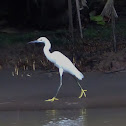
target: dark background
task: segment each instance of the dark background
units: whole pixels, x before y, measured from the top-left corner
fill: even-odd
[[[23,0],[18,1],[16,0],[1,0],[0,3],[0,27],[9,25],[17,27],[25,27],[41,29],[54,29],[68,27],[68,1],[66,0]],[[97,14],[100,14],[105,4],[106,0],[88,0],[88,9],[86,8],[81,12],[82,18],[82,23],[89,23],[88,18],[89,11],[90,12],[95,10]],[[126,3],[124,0],[116,0],[115,3],[115,7],[119,16],[122,17],[122,16],[125,17],[126,13],[125,9]],[[76,17],[76,11],[75,2],[76,1],[72,0],[73,4],[73,17],[75,23]]]
[[[31,69],[34,61],[36,62],[36,69],[48,70],[53,69],[55,70],[55,67],[53,68],[51,63],[47,61],[42,51],[42,47],[39,45],[33,46],[35,45],[31,45],[25,44],[42,36],[46,36],[50,41],[52,45],[51,51],[58,50],[70,58],[72,62],[76,63],[77,68],[82,71],[90,71],[94,70],[103,71],[119,71],[126,68],[126,50],[125,52],[126,44],[126,18],[125,20],[126,12],[126,2],[123,0],[115,0],[115,8],[119,17],[116,20],[116,25],[115,34],[117,42],[117,51],[118,52],[114,53],[114,46],[113,35],[111,21],[112,20],[106,21],[105,25],[99,25],[95,22],[91,21],[89,15],[90,12],[95,11],[96,15],[100,14],[107,0],[88,0],[87,2],[88,8],[85,7],[84,9],[80,11],[81,15],[82,27],[84,36],[82,40],[80,37],[80,33],[79,31],[76,10],[75,0],[72,0],[72,6],[74,29],[74,42],[70,34],[68,31],[69,27],[68,6],[68,0],[19,0],[21,1],[15,0],[2,0],[0,3],[0,64],[0,69],[13,67],[17,66],[22,69],[25,66]],[[41,63],[41,59],[43,60],[44,64]],[[27,59],[30,61],[27,64]]]

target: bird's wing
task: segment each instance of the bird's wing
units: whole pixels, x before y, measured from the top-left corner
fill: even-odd
[[[83,75],[73,64],[66,56],[61,53],[57,51],[56,51],[54,52],[53,52],[51,56],[52,56],[53,62],[55,65],[56,66],[59,68],[62,68],[64,72],[67,72],[75,76],[80,80],[82,80],[82,79],[84,76]]]
[[[56,51],[52,53],[52,58],[55,59],[54,65],[55,64],[59,69],[59,67],[63,68],[64,71],[69,72],[72,70],[75,70],[76,68],[70,60],[64,55],[58,51]]]

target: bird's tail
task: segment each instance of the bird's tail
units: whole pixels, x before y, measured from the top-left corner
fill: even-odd
[[[76,71],[75,76],[80,80],[81,80],[85,77],[84,76],[80,71]]]

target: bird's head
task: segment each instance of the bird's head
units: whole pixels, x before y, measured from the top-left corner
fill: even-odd
[[[27,43],[47,43],[45,42],[50,41],[45,37],[41,37],[36,40],[29,42]]]

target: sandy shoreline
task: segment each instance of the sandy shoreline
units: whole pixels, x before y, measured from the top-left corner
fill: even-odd
[[[63,85],[58,95],[59,101],[56,101],[52,103],[48,102],[45,102],[45,100],[54,96],[58,87],[59,83],[59,75],[56,73],[43,73],[40,71],[28,71],[26,72],[33,76],[30,77],[25,74],[21,77],[22,72],[19,73],[19,76],[12,76],[12,71],[10,70],[2,70],[0,73],[0,109],[1,111],[8,110],[38,110],[59,109],[78,109],[86,107],[87,108],[91,108],[112,107],[126,107],[126,90],[125,92],[126,86],[126,72],[120,72],[108,74],[101,73],[99,72],[85,73],[85,77],[86,78],[81,81],[80,82],[83,88],[88,90],[87,94],[87,98],[85,98],[79,99],[78,97],[80,94],[80,90],[78,86],[72,77],[68,74],[64,74],[63,79]]]

